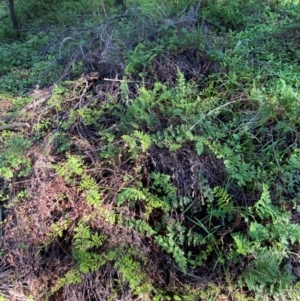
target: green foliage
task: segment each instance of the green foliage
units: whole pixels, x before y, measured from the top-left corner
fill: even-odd
[[[222,218],[223,222],[226,216],[230,221],[231,219],[234,208],[234,205],[232,201],[232,197],[224,188],[217,186],[213,188],[213,190],[215,198],[216,198],[217,202],[217,209],[214,209],[210,211],[212,215],[218,218]]]
[[[300,153],[298,149],[295,149],[294,152],[283,166],[284,174],[283,178],[284,182],[284,190],[285,192],[293,195],[293,194],[297,193],[300,182],[300,176],[299,172],[300,164]]]
[[[24,138],[23,136],[13,135],[4,132],[0,138],[3,142],[2,146],[0,146],[1,151],[0,160],[0,176],[5,179],[9,179],[16,175],[20,177],[28,174],[31,169],[31,163],[30,159],[26,157],[25,151],[31,146],[31,142]]]
[[[82,279],[81,278],[80,272],[76,269],[71,269],[61,278],[59,279],[55,285],[51,290],[51,292],[52,294],[59,290],[62,287],[66,285],[72,285],[80,283]]]
[[[53,65],[55,49],[51,47],[50,48],[47,55],[42,55],[40,50],[48,46],[51,40],[51,36],[40,34],[32,35],[28,34],[26,43],[15,42],[8,44],[5,43],[0,45],[0,71],[1,79],[0,90],[12,92],[19,95],[24,95],[38,83],[43,86],[54,80],[55,77],[59,76],[59,72],[61,71],[61,67]]]
[[[121,136],[129,149],[128,152],[132,155],[130,156],[135,160],[138,155],[146,152],[147,150],[151,145],[151,137],[148,135],[138,131],[134,131],[132,136],[126,135]]]
[[[169,88],[161,83],[155,83],[153,90],[147,90],[143,87],[140,88],[140,93],[138,97],[130,102],[127,107],[125,112],[114,112],[120,119],[118,126],[119,130],[127,135],[133,133],[139,129],[153,133],[153,137],[158,146],[162,147],[166,146],[172,150],[179,149],[184,142],[191,141],[197,141],[199,150],[201,150],[201,141],[199,137],[195,136],[188,130],[195,120],[199,117],[201,108],[208,108],[201,101],[201,99],[194,95],[194,89],[192,84],[188,83],[180,71],[178,71],[177,85],[173,88]],[[161,120],[162,115],[170,120],[169,124],[164,127],[164,131],[159,131],[162,125]],[[172,123],[179,119],[183,124],[176,126]]]
[[[86,167],[83,162],[80,156],[72,155],[66,153],[67,161],[58,165],[53,166],[57,173],[62,176],[66,183],[73,186],[78,184],[78,190],[83,193],[83,195],[88,203],[92,206],[97,207],[100,205],[101,199],[101,195],[97,183],[94,178],[88,175],[86,171]]]
[[[170,210],[169,209],[169,204],[163,199],[161,199],[151,193],[146,189],[140,190],[134,188],[128,187],[129,188],[125,188],[118,194],[117,203],[118,206],[122,205],[125,202],[129,202],[129,204],[133,205],[137,202],[142,200],[145,204],[145,210],[144,214],[146,219],[150,219],[149,218],[151,214],[154,209],[162,209],[166,211]]]
[[[152,92],[146,90],[142,88],[140,92],[141,93],[139,97],[133,101],[130,102],[125,113],[121,112],[120,114],[116,113],[121,121],[119,125],[121,131],[129,134],[132,128],[132,131],[137,130],[139,127],[141,130],[150,128],[156,125],[159,121],[153,109],[154,106]]]
[[[57,173],[64,178],[65,181],[69,184],[74,185],[76,180],[76,176],[81,175],[83,174],[84,166],[82,159],[78,156],[67,154],[67,161],[64,163],[54,167]]]
[[[84,192],[84,196],[85,196],[87,202],[91,205],[96,207],[100,205],[101,197],[100,192],[99,194],[98,186],[95,180],[95,179],[90,176],[87,175],[86,177],[85,175],[79,185],[79,190]]]
[[[95,253],[90,250],[97,249],[103,246],[104,243],[107,238],[105,235],[99,235],[97,232],[92,234],[90,228],[82,223],[79,223],[77,227],[74,230],[73,244],[72,255],[78,266],[79,271],[82,273],[87,273],[98,270],[106,261],[103,256]]]
[[[173,233],[169,233],[167,237],[160,236],[156,236],[155,242],[158,245],[166,252],[171,254],[176,263],[183,273],[187,273],[187,259],[183,251],[174,239]]]
[[[243,234],[239,233],[233,233],[232,236],[234,240],[236,250],[235,250],[237,254],[245,255],[246,256],[250,250],[251,244],[248,240]]]
[[[142,272],[142,267],[140,263],[133,258],[136,257],[142,260],[141,255],[135,250],[131,249],[123,250],[121,248],[116,252],[120,255],[113,266],[121,273],[123,281],[128,282],[131,290],[135,295],[152,291],[152,287],[147,278],[146,273]]]
[[[18,216],[13,209],[31,202],[25,188],[30,181],[17,181],[20,176],[30,176],[31,165],[25,153],[35,143],[50,143],[46,156],[55,156],[54,171],[62,178],[67,189],[75,190],[87,203],[84,212],[77,212],[68,204],[56,205],[49,232],[41,246],[50,246],[56,240],[72,248],[73,267],[50,289],[53,293],[77,284],[100,270],[112,283],[117,297],[162,300],[212,300],[230,297],[237,300],[250,300],[253,293],[257,300],[272,298],[293,300],[298,298],[299,288],[292,269],[285,269],[285,262],[295,260],[300,241],[299,225],[295,223],[299,209],[299,55],[299,35],[300,7],[298,1],[191,1],[126,1],[126,11],[113,9],[113,1],[45,1],[41,3],[31,0],[17,3],[17,12],[23,28],[18,37],[10,31],[8,11],[0,5],[0,37],[3,41],[0,47],[0,89],[23,95],[36,85],[47,86],[62,76],[70,79],[80,77],[78,81],[54,85],[52,97],[41,111],[37,123],[34,116],[17,116],[18,111],[31,99],[16,97],[10,117],[25,118],[32,124],[33,138],[31,129],[22,136],[13,131],[0,131],[0,164],[1,200],[9,203],[7,215]],[[212,282],[200,291],[194,284],[184,296],[183,284],[176,288],[164,282],[164,273],[184,281],[200,278],[204,268],[205,273],[222,270],[218,282],[227,281],[228,287],[218,287]],[[177,273],[159,271],[151,254],[154,249],[160,264],[167,256]],[[99,78],[89,82],[82,74],[92,69],[99,72]],[[102,85],[107,73],[116,78],[111,86]],[[15,242],[25,255],[29,247],[22,242]],[[105,90],[105,98],[94,89],[99,85]],[[38,251],[43,263],[47,256]],[[89,61],[92,54],[98,58],[94,62]],[[117,236],[124,233],[124,244]]]
[[[51,226],[51,233],[49,233],[49,236],[54,237],[63,237],[63,232],[67,230],[70,224],[70,220],[66,220],[66,221],[54,223]]]
[[[163,130],[165,131],[160,132],[160,131],[156,133],[155,138],[154,137],[156,144],[161,148],[167,147],[170,151],[175,151],[181,148],[183,144],[183,143],[194,140],[194,136],[189,132],[187,127],[188,126],[184,125],[173,127],[175,126],[171,125],[167,128]],[[203,145],[201,142],[197,142],[197,153],[201,154],[203,150]]]
[[[146,188],[138,189],[131,187],[124,188],[118,195],[117,200],[117,205],[120,206],[125,202],[129,202],[129,204],[134,204],[138,201],[144,201],[146,205],[145,209],[147,213],[146,215],[148,218],[154,208],[160,208],[169,212],[171,203],[176,197],[176,189],[172,184],[170,180],[170,176],[158,173],[152,173],[151,177],[153,180],[153,184],[152,188],[153,192]]]
[[[172,54],[180,52],[187,47],[193,48],[193,47],[205,50],[211,48],[211,44],[215,44],[217,42],[208,35],[202,27],[198,27],[187,30],[184,28],[180,29],[180,22],[178,28],[176,22],[171,19],[165,21],[164,24],[159,24],[157,33],[161,37],[153,42],[147,39],[141,39],[142,41],[133,49],[126,50],[126,67],[125,71],[126,75],[131,75],[139,72],[139,75],[144,75],[146,69],[150,66],[154,59],[158,58],[163,55],[166,51]],[[193,9],[189,10],[193,15]],[[182,12],[186,12],[185,8]],[[146,18],[149,19],[149,14]]]
[[[133,229],[139,233],[144,236],[152,236],[156,234],[156,231],[145,221],[141,219],[128,219],[125,223],[126,226]]]
[[[264,219],[272,218],[273,221],[280,218],[279,215],[279,208],[272,205],[270,195],[269,189],[267,185],[263,184],[263,190],[260,199],[255,203],[254,208],[255,212],[259,218],[263,220]]]
[[[157,194],[162,196],[163,200],[171,205],[176,198],[177,193],[177,189],[174,186],[169,175],[162,174],[158,172],[154,172],[150,175],[153,182],[153,184],[152,188]]]
[[[238,143],[234,149],[226,144],[222,145],[216,142],[212,142],[206,139],[205,143],[216,156],[218,158],[223,160],[225,166],[228,173],[233,179],[237,180],[238,185],[243,186],[250,182],[256,177],[256,173],[255,168],[252,164],[246,163],[243,159],[243,155],[238,147]]]
[[[82,274],[86,274],[97,270],[106,263],[106,258],[102,255],[97,254],[95,251],[101,249],[107,239],[107,235],[102,235],[96,232],[92,233],[91,229],[86,225],[84,221],[80,221],[74,230],[73,242],[72,249],[72,256],[75,261],[76,266],[70,270],[61,278],[56,282],[55,286],[51,289],[51,293],[54,293],[62,287],[66,285],[78,284],[82,281],[81,276]]]
[[[291,246],[296,242],[300,243],[300,230],[299,226],[290,222],[290,214],[281,210],[276,206],[272,205],[270,198],[270,194],[267,186],[263,184],[263,189],[261,197],[249,211],[260,219],[261,223],[254,221],[251,222],[247,236],[239,233],[232,234],[234,241],[235,252],[240,255],[253,257],[251,264],[242,275],[241,280],[242,278],[250,289],[259,293],[267,291],[274,293],[284,290],[294,281],[295,277],[290,271],[282,270],[282,263],[289,255]]]
[[[52,144],[56,147],[57,153],[64,153],[67,151],[69,151],[71,143],[70,138],[71,137],[67,134],[59,132],[56,132],[50,136],[49,141]],[[48,127],[48,122],[46,124]],[[39,128],[39,127],[40,126],[36,127]],[[44,129],[44,126],[43,127]]]
[[[277,109],[283,109],[285,118],[286,118],[293,124],[299,124],[299,118],[300,108],[298,104],[299,95],[298,91],[291,86],[287,85],[285,81],[281,79],[279,84],[278,85],[279,96],[276,103]]]
[[[280,264],[282,260],[282,255],[278,252],[277,252],[268,248],[263,248],[256,251],[254,262],[247,272],[243,276],[247,285],[250,289],[259,293],[266,291],[266,288],[269,292],[273,293],[279,290],[283,290],[287,288],[288,284],[290,284],[295,280],[295,276],[288,272],[282,272],[280,268]]]
[[[101,235],[96,232],[92,233],[90,228],[83,222],[80,222],[74,230],[72,254],[78,268],[72,269],[62,278],[56,283],[55,291],[62,286],[67,284],[68,285],[81,282],[80,273],[86,274],[97,270],[107,262],[114,262],[114,266],[121,274],[120,284],[126,282],[128,283],[133,294],[139,294],[149,292],[153,289],[148,279],[147,274],[141,271],[142,267],[140,261],[144,264],[146,259],[140,252],[138,252],[131,248],[126,248],[123,244],[114,249],[111,249],[106,252],[102,252],[102,254],[98,254],[100,249],[105,243],[107,239],[107,235]]]

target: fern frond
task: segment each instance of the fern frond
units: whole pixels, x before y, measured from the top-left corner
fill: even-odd
[[[134,202],[134,203],[139,200],[146,200],[147,197],[143,191],[136,189],[132,187],[129,187],[125,188],[118,194],[116,204],[119,206],[126,202],[130,202],[128,203]]]
[[[86,199],[89,204],[96,207],[100,205],[101,196],[98,190],[98,186],[94,178],[93,178],[89,176],[84,176],[79,186],[79,190],[83,192]]]
[[[236,248],[236,252],[239,254],[244,255],[246,255],[251,252],[251,244],[249,241],[243,234],[239,233],[236,233],[232,234],[232,238],[233,237]]]
[[[256,203],[254,206],[255,211],[258,216],[262,219],[266,219],[270,217],[271,217],[273,221],[276,220],[277,217],[279,213],[278,207],[273,206],[271,202],[270,192],[269,191],[269,187],[265,184],[263,184],[263,190],[260,198]]]
[[[146,222],[140,219],[139,220],[133,219],[129,219],[127,222],[128,227],[132,228],[133,229],[139,233],[142,233],[140,234],[145,235],[152,236],[156,234],[156,231]]]
[[[166,237],[160,236],[162,235],[156,235],[155,240],[156,244],[160,246],[166,252],[171,254],[181,270],[185,273],[187,272],[187,259],[184,252],[173,239],[173,235],[169,235]]]
[[[203,244],[207,243],[207,240],[200,234],[190,229],[187,234],[187,244],[190,246],[194,246],[194,247],[203,245]]]

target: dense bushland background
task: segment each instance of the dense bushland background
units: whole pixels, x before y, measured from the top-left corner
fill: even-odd
[[[86,0],[60,1],[14,0],[19,30],[13,30],[7,3],[0,1],[0,217],[0,300],[246,300],[299,300],[300,284],[300,134],[300,64],[300,5],[298,1],[280,0],[251,1],[233,0],[173,1],[125,0],[121,6],[110,0]]]

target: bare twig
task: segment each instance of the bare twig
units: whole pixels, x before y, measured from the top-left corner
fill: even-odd
[[[150,82],[138,81],[131,81],[124,79],[114,79],[104,78],[103,80],[105,81],[118,82],[134,83],[144,83],[151,84]]]
[[[13,129],[19,127],[25,127],[30,128],[30,125],[27,123],[23,123],[18,122],[14,123],[6,125],[0,126],[0,131],[3,130],[9,129]]]

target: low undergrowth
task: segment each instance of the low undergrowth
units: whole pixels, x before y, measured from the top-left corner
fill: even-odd
[[[8,94],[0,96],[6,107],[0,118],[9,116],[10,122],[28,122],[30,130],[0,131],[0,197],[2,204],[0,294],[10,300],[298,300],[299,296],[300,259],[299,194],[300,177],[299,124],[299,85],[298,16],[299,4],[293,2],[253,1],[246,5],[241,1],[229,1],[226,7],[219,1],[190,2],[187,8],[179,1],[167,10],[167,3],[142,2],[138,5],[128,0],[126,11],[108,10],[106,14],[115,14],[93,29],[83,26],[81,33],[78,29],[48,50],[56,61],[55,48],[60,55],[61,69],[40,79],[34,70],[43,68],[41,61],[29,66],[28,85],[51,81],[61,76],[65,79],[43,89],[36,88],[30,95],[11,99]],[[10,61],[2,71],[3,85],[8,85],[7,78],[14,75],[9,63],[20,69],[23,63]],[[17,43],[1,47],[18,52]],[[41,44],[54,41],[49,34]],[[36,44],[27,41],[28,52]],[[0,86],[7,91],[16,92],[8,86]],[[80,40],[82,31],[88,34]]]

